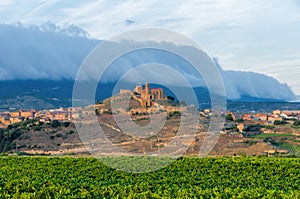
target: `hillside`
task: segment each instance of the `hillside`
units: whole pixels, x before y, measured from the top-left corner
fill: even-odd
[[[78,155],[82,154],[89,155],[88,151],[82,143],[75,128],[74,124],[67,122],[59,122],[54,120],[50,123],[44,123],[33,120],[27,120],[27,121],[10,126],[6,129],[0,129],[1,152],[21,152],[33,154],[49,154],[56,155],[71,154]],[[222,134],[210,154],[214,156],[221,156],[262,155],[266,151],[270,151],[279,148],[290,150],[290,154],[300,154],[300,128],[293,128],[289,125],[273,127],[267,135],[264,128],[255,128],[242,134],[232,133]],[[131,152],[136,152],[140,153],[147,152],[153,152],[160,148],[166,147],[175,136],[180,123],[180,116],[176,114],[169,114],[164,128],[157,134],[149,135],[144,138],[139,137],[129,132],[123,132],[116,124],[114,120],[113,115],[109,114],[101,114],[98,118],[99,123],[105,134],[114,145]],[[195,136],[191,139],[194,140],[185,155],[198,155],[202,144],[206,134],[208,120],[202,117],[201,123]],[[141,114],[131,116],[134,123],[140,126],[146,126],[149,122],[149,116]],[[185,136],[180,136],[175,139],[183,143],[189,143],[189,134],[187,131]],[[98,138],[95,133],[95,140],[89,140],[90,144],[101,144],[104,140]],[[108,147],[106,151],[97,155],[104,155],[111,154]],[[289,132],[293,132],[284,134],[281,132]]]

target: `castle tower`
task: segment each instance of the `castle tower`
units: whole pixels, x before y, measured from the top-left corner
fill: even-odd
[[[165,99],[164,90],[162,88],[161,93],[161,99],[164,100]]]
[[[146,94],[150,94],[149,82],[148,84],[148,81],[145,85]]]
[[[146,107],[150,107],[151,105],[151,100],[150,97],[151,99],[150,93],[151,95],[150,88],[148,81],[145,85],[145,93]]]

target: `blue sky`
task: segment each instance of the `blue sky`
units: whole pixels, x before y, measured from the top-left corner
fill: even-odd
[[[125,31],[146,27],[158,27],[165,28],[185,34],[197,42],[212,55],[218,57],[223,68],[227,70],[236,70],[260,72],[276,78],[282,82],[286,82],[296,94],[300,95],[300,44],[300,0],[210,0],[205,1],[189,0],[185,1],[179,0],[158,1],[140,0],[132,0],[126,1],[116,0],[112,1],[106,0],[79,0],[75,1],[55,0],[33,0],[29,1],[9,0],[0,0],[0,23],[11,24],[19,21],[25,24],[39,25],[49,21],[59,25],[74,24],[86,30],[93,37],[100,39],[107,39]]]

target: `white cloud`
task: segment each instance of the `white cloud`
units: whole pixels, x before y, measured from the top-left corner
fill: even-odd
[[[128,40],[120,42],[111,42],[103,48],[94,50],[92,56],[88,59],[88,63],[81,68],[83,76],[79,76],[79,80],[98,80],[101,71],[99,66],[105,66],[108,57],[114,57],[117,49],[135,49],[144,46],[150,46],[155,49],[149,48],[129,52],[118,58],[105,70],[102,81],[107,82],[113,82],[119,80],[124,73],[131,71],[125,79],[136,82],[144,82],[150,80],[154,82],[161,82],[165,85],[184,85],[178,77],[185,79],[193,86],[204,86],[205,84],[200,75],[202,75],[211,91],[218,94],[219,89],[223,82],[217,80],[220,72],[224,80],[228,99],[237,99],[243,95],[248,95],[256,97],[272,98],[290,100],[296,99],[294,95],[286,85],[280,83],[273,78],[260,74],[231,71],[225,71],[220,68],[214,70],[214,65],[207,61],[206,54],[190,46],[183,46],[166,42],[149,42],[141,43]],[[101,42],[98,40],[91,40],[83,37],[67,36],[59,32],[52,28],[43,31],[34,27],[27,28],[5,25],[0,25],[0,71],[0,80],[17,79],[74,79],[79,68],[84,59],[95,46]],[[199,63],[199,72],[189,63]],[[148,66],[139,70],[136,68],[147,63]],[[168,69],[160,67],[163,65],[168,66]],[[158,49],[169,49],[164,51]],[[173,50],[176,54],[171,53]]]
[[[41,24],[47,21],[51,21],[59,25],[67,23],[75,24],[85,29],[93,36],[100,39],[106,39],[128,30],[146,27],[159,27],[178,31],[189,36],[204,46],[210,54],[218,56],[222,65],[225,69],[254,70],[274,76],[275,72],[272,68],[258,69],[275,61],[283,64],[287,61],[293,61],[293,57],[287,60],[290,55],[300,51],[300,5],[298,0],[253,0],[249,1],[233,0],[186,0],[153,1],[145,0],[138,1],[132,0],[124,1],[118,0],[114,1],[104,0],[78,0],[71,3],[63,0],[13,1],[2,0],[0,4],[0,23],[13,23],[19,21],[30,24]],[[300,94],[299,87],[300,79],[291,78],[285,73],[276,77],[292,86],[293,90]],[[286,70],[290,70],[297,73],[298,69],[288,65],[278,65],[276,70]],[[126,20],[135,21],[129,25]]]
[[[4,7],[13,5],[15,3],[14,0],[1,0],[0,2],[0,6],[4,6]]]

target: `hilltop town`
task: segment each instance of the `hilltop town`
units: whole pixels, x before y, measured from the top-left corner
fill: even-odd
[[[111,106],[106,106],[108,101],[112,100],[115,101],[120,101],[125,100],[128,94],[134,99],[130,101],[133,103],[130,106],[130,113],[133,114],[143,112],[155,111],[162,108],[166,111],[178,111],[180,110],[179,106],[174,105],[177,103],[171,101],[169,105],[160,106],[158,102],[168,101],[164,94],[164,90],[160,88],[154,88],[150,89],[149,83],[146,83],[144,90],[142,85],[137,85],[133,91],[129,90],[120,90],[120,94],[112,97],[98,104],[85,107],[77,107],[63,108],[44,110],[20,110],[12,111],[0,112],[0,127],[4,128],[10,125],[22,122],[28,119],[36,119],[41,122],[50,122],[54,120],[61,121],[61,122],[68,121],[73,122],[80,119],[80,115],[92,114],[90,111],[91,106],[96,109],[96,113],[99,114],[107,113],[111,112]],[[121,109],[118,111],[126,111]]]
[[[200,119],[200,123],[197,127],[197,132],[195,136],[194,141],[186,154],[195,154],[199,149],[207,131],[211,115],[211,109],[198,110],[192,105],[187,105],[177,102],[173,97],[165,96],[165,91],[161,88],[151,88],[149,82],[144,85],[139,84],[132,90],[127,90],[121,89],[118,94],[103,101],[87,107],[76,107],[42,110],[23,110],[3,112],[0,113],[0,128],[5,129],[19,129],[21,133],[16,139],[19,146],[15,149],[30,152],[39,152],[66,153],[82,151],[86,151],[80,141],[79,137],[74,136],[70,137],[76,130],[74,125],[65,125],[80,122],[83,117],[87,115],[96,115],[100,126],[105,129],[109,138],[113,140],[117,144],[131,151],[152,151],[157,149],[157,147],[165,147],[176,134],[180,124],[181,113],[189,110],[198,111]],[[270,113],[247,112],[249,113],[227,111],[223,115],[226,119],[224,127],[220,132],[221,136],[211,155],[260,155],[264,154],[271,155],[279,154],[286,155],[299,153],[300,143],[300,110],[275,110]],[[115,122],[113,116],[115,114],[129,114],[132,121],[141,126],[146,126],[149,122],[149,115],[153,115],[167,114],[167,120],[163,129],[156,134],[150,134],[148,139],[141,140],[127,132],[123,132]],[[43,139],[47,140],[45,144],[33,143]],[[182,135],[180,143],[184,144],[187,137]],[[61,126],[58,134],[57,126]],[[22,127],[25,122],[26,130]],[[25,140],[26,136],[31,138]],[[185,133],[189,136],[189,131]],[[36,140],[36,136],[41,137]],[[51,136],[48,132],[52,132]]]

